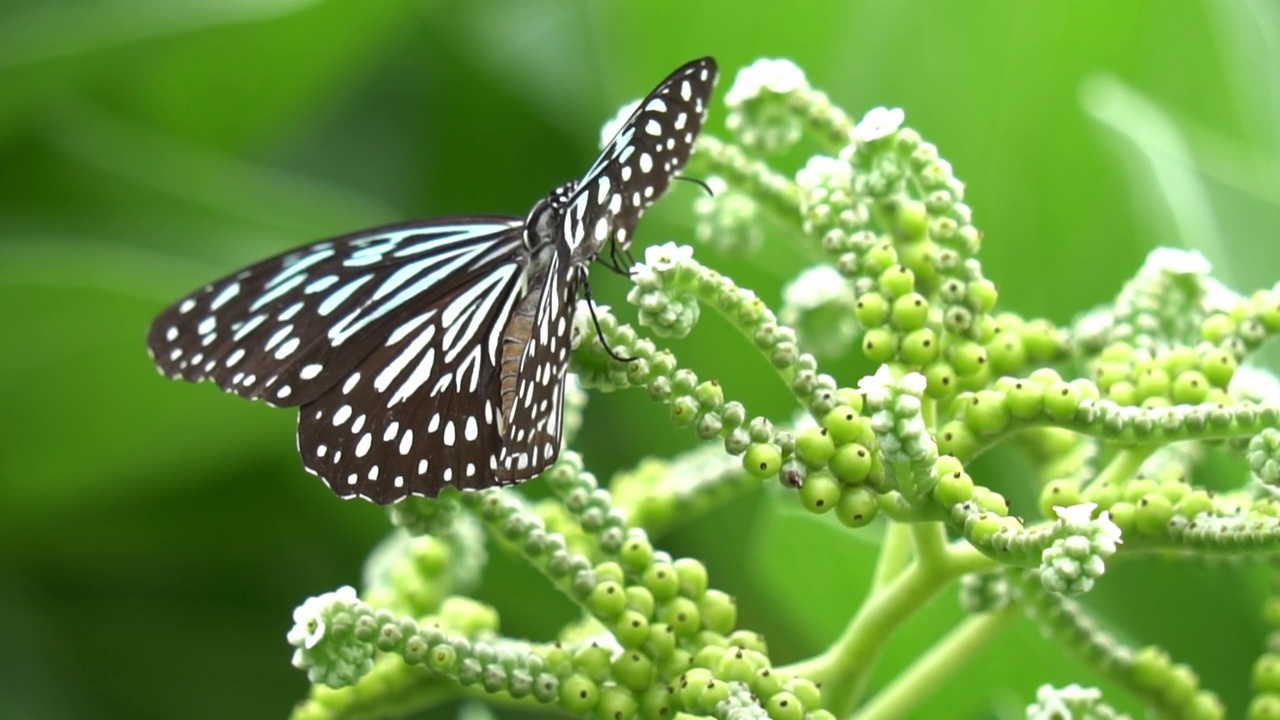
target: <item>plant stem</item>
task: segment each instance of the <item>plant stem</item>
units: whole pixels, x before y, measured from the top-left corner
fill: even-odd
[[[872,596],[899,576],[908,561],[910,544],[910,529],[907,523],[890,522],[880,549],[871,589]]]
[[[920,704],[944,681],[969,661],[975,653],[988,643],[1020,615],[1018,605],[1011,605],[997,612],[970,616],[898,676],[873,699],[852,716],[856,720],[889,720],[908,716]]]
[[[848,715],[856,706],[863,692],[871,670],[892,634],[937,593],[960,575],[997,566],[996,562],[983,556],[967,544],[928,550],[935,560],[924,562],[917,559],[888,584],[874,592],[860,608],[838,640],[821,655],[780,669],[801,676],[824,685],[824,705],[838,716]],[[929,530],[925,547],[932,547],[935,537],[940,538],[941,525],[937,525],[938,531]]]

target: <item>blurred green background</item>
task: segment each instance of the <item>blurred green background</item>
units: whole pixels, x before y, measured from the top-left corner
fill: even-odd
[[[1231,285],[1248,291],[1280,279],[1280,172],[1276,142],[1280,124],[1280,7],[1271,1],[845,2],[490,0],[401,2],[397,0],[5,0],[0,12],[0,719],[282,717],[307,689],[284,641],[292,608],[307,596],[358,581],[362,557],[387,529],[384,513],[368,504],[339,501],[300,468],[293,441],[294,415],[159,378],[144,352],[145,327],[162,307],[209,279],[293,245],[375,224],[440,214],[525,212],[538,197],[588,167],[603,122],[685,60],[709,53],[721,60],[721,94],[739,68],[758,57],[789,57],[855,117],[877,105],[899,106],[964,179],[986,242],[983,260],[1006,308],[1060,322],[1113,295],[1151,247],[1164,244],[1201,248]],[[779,663],[806,657],[834,638],[865,592],[876,532],[852,534],[756,492],[658,539],[671,552],[705,559],[714,585],[738,595],[742,625],[766,633]],[[1248,667],[1264,644],[1258,609],[1267,581],[1254,566],[1210,566],[1149,560],[1118,564],[1088,601],[1105,626],[1134,643],[1159,642],[1196,667],[1239,717],[1248,696]],[[1041,683],[1099,682],[1023,621],[928,702],[920,717],[1013,717]],[[593,398],[578,447],[602,477],[649,454],[669,454],[695,444],[639,392]],[[758,358],[710,313],[692,338],[673,345],[682,360],[755,410],[782,420],[793,410]],[[497,551],[481,596],[500,608],[507,633],[545,639],[568,607],[532,572]],[[776,304],[782,282],[803,267],[790,239],[774,233],[762,254],[744,260],[698,255]],[[888,650],[876,678],[882,684],[961,616],[950,592],[933,603]],[[692,239],[688,208],[698,188],[679,183],[641,226],[638,244]],[[974,472],[1033,512],[1018,458],[996,453]],[[625,282],[598,271],[596,290],[603,302],[622,306]],[[851,360],[824,368],[851,385],[867,367]],[[1238,466],[1229,476],[1200,478],[1221,487],[1239,482]],[[722,135],[719,95],[708,128]]]

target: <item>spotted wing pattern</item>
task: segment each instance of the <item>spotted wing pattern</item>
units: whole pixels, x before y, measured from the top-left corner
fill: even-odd
[[[597,160],[580,181],[565,216],[565,238],[575,253],[574,260],[593,259],[605,242],[613,240],[624,249],[628,247],[641,214],[666,191],[673,177],[687,162],[704,122],[711,93],[719,72],[713,58],[705,57],[687,63],[672,73],[638,104],[634,112],[615,134]]]
[[[560,453],[565,378],[577,295],[588,267],[607,241],[626,249],[641,213],[660,196],[686,162],[701,128],[717,72],[714,60],[705,57],[680,67],[642,101],[582,179],[551,192],[525,219],[497,216],[466,217],[390,226],[316,243],[266,260],[206,286],[164,311],[152,324],[147,345],[158,368],[167,376],[193,381],[211,380],[224,390],[279,406],[300,406],[297,442],[305,466],[343,497],[360,496],[382,504],[413,494],[433,496],[446,486],[470,489],[520,482],[545,469]]]

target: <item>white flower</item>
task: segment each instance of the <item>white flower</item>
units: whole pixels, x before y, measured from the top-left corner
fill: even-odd
[[[1099,533],[1098,540],[1104,540],[1110,542],[1112,546],[1112,552],[1114,552],[1114,545],[1122,542],[1122,532],[1120,527],[1111,520],[1108,511],[1103,511],[1100,515],[1096,522]]]
[[[849,164],[838,159],[820,155],[812,156],[796,176],[797,184],[803,189],[808,189],[832,186],[830,187],[846,188],[850,187],[852,182],[852,169]]]
[[[324,636],[326,631],[325,617],[333,605],[350,604],[357,601],[356,591],[350,586],[344,586],[335,591],[309,598],[293,612],[294,627],[287,633],[287,640],[292,646],[308,649],[314,648]]]
[[[663,272],[673,269],[682,262],[691,259],[693,255],[693,249],[689,246],[678,245],[672,241],[665,244],[647,247],[645,251],[645,264],[656,272]]]
[[[1092,513],[1097,507],[1097,503],[1081,503],[1070,506],[1054,506],[1054,511],[1064,522],[1069,528],[1086,528],[1092,523]]]
[[[891,398],[896,385],[896,381],[888,364],[882,364],[875,375],[861,377],[857,383],[859,391],[865,396],[868,406],[875,408],[885,407]]]
[[[726,107],[736,108],[755,99],[766,92],[783,95],[808,88],[808,83],[802,70],[790,60],[782,59],[766,59],[762,58],[739,71],[732,86],[725,95]]]
[[[910,372],[899,380],[899,386],[904,393],[918,398],[922,397],[927,388],[927,378],[922,374],[918,372]]]
[[[905,119],[905,112],[899,108],[892,108],[879,107],[871,109],[854,128],[851,135],[855,141],[870,142],[887,136],[896,132],[902,125]]]
[[[803,311],[815,309],[827,303],[847,298],[849,291],[848,284],[835,268],[826,264],[820,264],[812,267],[804,271],[783,289],[784,305]]]
[[[602,128],[599,145],[602,149],[608,146],[618,132],[635,111],[638,109],[641,100],[637,99],[623,106],[613,118],[606,122]]]
[[[1154,249],[1150,252],[1144,264],[1146,268],[1178,275],[1207,275],[1211,270],[1211,265],[1205,256],[1198,251],[1164,247]]]

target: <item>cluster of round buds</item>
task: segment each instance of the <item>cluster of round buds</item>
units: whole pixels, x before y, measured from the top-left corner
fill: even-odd
[[[453,584],[452,568],[455,561],[453,548],[442,539],[429,535],[412,535],[402,529],[390,534],[371,554],[365,563],[365,597],[372,605],[415,616],[419,616],[435,612],[448,594],[458,591]]]
[[[1088,688],[1075,684],[1060,688],[1046,684],[1037,689],[1036,701],[1027,706],[1026,720],[1060,720],[1064,718],[1078,718],[1092,720],[1129,720],[1129,716],[1118,712],[1102,701],[1102,692],[1095,688]]]
[[[373,669],[373,658],[377,652],[399,654],[407,664],[421,664],[466,686],[478,686],[490,693],[505,692],[516,698],[532,697],[543,703],[557,700],[561,680],[547,669],[542,657],[525,644],[513,643],[494,644],[470,639],[496,631],[497,618],[492,609],[456,596],[443,605],[434,625],[421,624],[408,616],[397,617],[391,610],[376,609],[357,598],[353,588],[346,587],[310,599],[294,612],[295,625],[288,633],[288,641],[296,648],[292,664],[307,671],[310,681],[338,688],[354,684]]]
[[[1116,342],[1104,348],[1093,365],[1093,376],[1103,397],[1122,405],[1139,405],[1145,407],[1160,407],[1177,404],[1232,403],[1228,388],[1238,367],[1238,360],[1231,351],[1204,342],[1195,347],[1182,346],[1172,347],[1155,354],[1125,342]]]
[[[808,82],[800,68],[790,61],[782,59],[759,59],[755,63],[741,69],[724,97],[728,111],[726,126],[744,146],[767,153],[784,152],[800,139],[804,128],[791,103],[792,96],[801,96],[810,90]]]
[[[1125,342],[1154,354],[1163,347],[1191,345],[1197,340],[1198,325],[1204,315],[1204,283],[1211,268],[1207,260],[1198,252],[1159,247],[1150,253],[1139,272],[1122,288],[1112,307],[1113,318],[1109,335],[1110,342]]]
[[[1030,562],[1050,540],[1045,532],[1026,531],[1021,521],[1010,515],[1008,502],[1001,494],[975,483],[965,470],[960,460],[953,455],[943,455],[937,458],[929,475],[933,500],[948,510],[950,518],[970,543],[989,553],[998,553],[1020,562]]]
[[[858,328],[854,312],[854,300],[847,281],[833,268],[826,264],[814,266],[804,271],[783,289],[783,302],[778,316],[784,325],[795,328],[799,343],[819,357],[838,358],[846,354],[857,336]]]
[[[961,608],[970,613],[982,613],[997,612],[1008,606],[1013,600],[1012,591],[1005,572],[998,570],[966,574],[960,579],[959,598]]]
[[[1280,286],[1266,290],[1260,290],[1247,299],[1242,298],[1227,309],[1210,314],[1202,321],[1199,331],[1204,340],[1222,349],[1233,353],[1238,361],[1280,331]]]
[[[691,331],[699,317],[699,304],[696,296],[682,287],[697,271],[690,262],[693,252],[691,247],[668,243],[645,248],[645,262],[636,264],[630,273],[634,284],[626,299],[639,309],[639,321],[642,326],[649,327],[660,337],[684,337]]]
[[[1121,529],[1110,520],[1108,512],[1103,510],[1095,520],[1092,515],[1097,506],[1091,502],[1055,509],[1059,519],[1053,532],[1057,539],[1041,554],[1040,580],[1048,590],[1066,595],[1082,594],[1092,589],[1095,580],[1105,572],[1105,559],[1114,554],[1121,539]]]
[[[716,659],[714,650],[704,654],[716,664],[714,669],[698,665],[686,672],[671,685],[659,710],[666,709],[668,713],[646,714],[645,717],[670,717],[676,712],[736,720],[834,720],[834,715],[821,707],[821,695],[817,685],[808,680],[773,671],[750,652],[730,647]]]
[[[762,221],[759,202],[749,194],[730,187],[721,176],[712,176],[705,179],[710,196],[702,196],[695,200],[693,207],[695,221],[694,234],[696,239],[727,255],[736,256],[752,254],[762,246],[764,241],[764,225]]]
[[[854,195],[852,171],[848,164],[835,158],[819,155],[811,158],[797,174],[795,184],[798,194],[800,216],[804,232],[814,238],[824,238],[830,234],[831,240],[824,240],[824,244],[829,244],[836,249],[843,249],[849,233],[865,226],[869,221],[869,210],[865,203],[858,202]]]
[[[861,394],[851,388],[842,388],[832,393],[836,404],[822,418],[822,422],[801,432],[796,439],[796,458],[799,463],[787,484],[797,488],[801,505],[816,515],[834,510],[841,523],[852,528],[864,527],[876,518],[880,509],[880,495],[888,491],[882,457],[877,450],[877,441],[870,419],[861,415],[864,401]]]
[[[1272,487],[1280,487],[1280,432],[1273,428],[1266,428],[1252,438],[1249,442],[1246,456],[1251,470],[1255,477],[1261,482]]]

